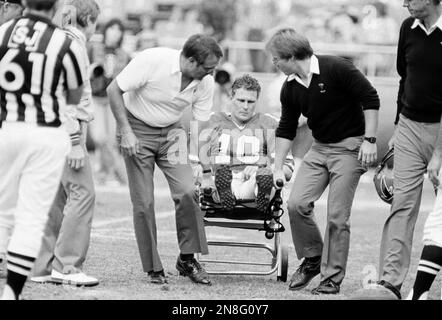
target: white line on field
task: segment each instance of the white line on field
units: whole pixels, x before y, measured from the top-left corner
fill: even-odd
[[[102,221],[94,222],[93,223],[92,228],[95,229],[104,227],[109,225],[121,223],[128,222],[132,220],[134,218],[130,217],[124,217],[126,218],[112,219]]]
[[[122,218],[105,220],[95,222],[94,221],[92,226],[94,229],[98,228],[102,228],[110,225],[122,223],[129,222],[133,220],[132,216]],[[175,215],[175,211],[166,211],[164,212],[160,212],[156,213],[156,219],[165,219]]]
[[[94,238],[103,239],[118,240],[131,241],[135,239],[135,235],[134,235],[131,237],[125,236],[127,237],[116,235],[110,235],[96,234],[92,234],[93,239]]]
[[[358,197],[354,200],[352,209],[354,210],[377,209],[384,209],[388,211],[390,210],[390,205],[387,204],[376,198],[375,200],[364,200]],[[435,205],[429,204],[422,204],[420,208],[420,212],[428,212],[432,210],[434,206]],[[322,198],[315,202],[315,205],[326,206],[327,206],[327,195],[320,197]]]
[[[104,239],[121,240],[130,241],[135,239],[135,234],[119,234],[118,231],[120,230],[113,230],[113,234],[105,234],[94,232],[93,232],[92,236],[93,238]],[[234,241],[238,239],[238,237],[232,236],[218,235],[214,235],[210,234],[209,240],[214,241]],[[167,237],[167,239],[174,239],[170,237],[172,236],[176,236],[176,231],[159,231],[158,234],[159,237]]]
[[[96,192],[104,193],[125,194],[129,194],[129,189],[127,186],[115,187],[99,186],[95,186]],[[168,187],[164,187],[162,188],[155,188],[154,191],[155,196],[170,196],[170,191]]]
[[[131,241],[135,239],[135,234],[131,235],[117,235],[101,234],[93,233],[92,236],[93,238],[104,239],[118,240]],[[214,235],[210,235],[210,236],[209,240],[214,241],[234,241],[238,240],[238,237],[232,236]],[[171,239],[170,236],[176,236],[176,231],[160,231],[158,234],[159,237],[163,236],[167,236],[168,239]]]

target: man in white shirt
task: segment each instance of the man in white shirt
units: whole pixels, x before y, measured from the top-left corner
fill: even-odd
[[[154,206],[153,174],[155,163],[162,170],[168,181],[176,208],[177,233],[181,253],[175,266],[182,276],[187,276],[194,282],[207,285],[211,284],[207,274],[194,257],[195,253],[207,254],[208,250],[203,221],[203,216],[196,199],[191,191],[194,187],[192,170],[188,163],[174,163],[171,158],[176,140],[184,130],[180,121],[185,109],[191,106],[194,119],[200,121],[207,121],[210,117],[213,102],[214,86],[213,72],[223,54],[221,49],[213,38],[201,35],[194,35],[188,39],[181,51],[164,48],[147,49],[136,56],[131,62],[110,85],[107,89],[112,110],[117,122],[120,148],[125,157],[133,206],[135,231],[144,271],[148,273],[152,283],[163,284],[167,281],[157,248],[157,237]]]

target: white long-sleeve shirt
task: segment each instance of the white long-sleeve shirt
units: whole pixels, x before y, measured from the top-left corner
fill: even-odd
[[[89,79],[86,79],[83,87],[83,91],[81,99],[79,105],[68,105],[64,113],[65,120],[64,125],[69,134],[72,136],[76,135],[80,133],[80,121],[87,122],[91,122],[94,118],[93,114],[92,99],[92,91]],[[85,74],[89,74],[90,62],[87,54],[87,50],[86,46],[87,40],[85,35],[78,29],[74,27],[70,26],[63,30],[72,38],[78,41],[81,45],[84,50],[84,64],[87,69]]]

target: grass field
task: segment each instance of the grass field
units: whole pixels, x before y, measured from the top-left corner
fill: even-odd
[[[276,282],[276,275],[259,277],[255,276],[212,276],[213,287],[196,286],[186,278],[179,277],[175,269],[175,263],[178,253],[173,206],[166,183],[161,173],[157,169],[156,178],[156,198],[157,220],[159,232],[159,247],[163,262],[170,279],[169,286],[160,286],[149,284],[147,276],[142,271],[133,229],[131,214],[131,206],[127,190],[98,188],[97,193],[96,213],[94,219],[91,244],[85,268],[86,272],[99,278],[101,282],[96,288],[76,288],[65,286],[27,284],[24,293],[24,299],[41,300],[155,300],[159,299],[176,300],[248,300],[255,299],[264,300],[333,299],[340,300],[349,298],[369,278],[375,278],[378,260],[380,241],[383,224],[389,212],[389,208],[378,199],[371,181],[370,172],[365,176],[358,189],[352,213],[352,229],[351,247],[346,278],[342,286],[340,295],[332,297],[323,296],[315,297],[309,293],[319,282],[318,277],[305,290],[298,292],[289,292],[287,283]],[[408,294],[415,274],[420,253],[423,224],[434,200],[430,185],[426,182],[421,214],[416,228],[412,264],[409,275],[403,289],[403,295]],[[223,228],[207,228],[208,239],[260,242],[267,242],[263,233],[256,231],[231,230]],[[268,253],[249,250],[216,249],[211,250],[211,258],[219,258],[270,259]],[[284,216],[283,221],[288,230],[282,236],[283,242],[289,246],[289,279],[299,264],[292,244],[288,217]],[[325,226],[326,194],[316,205],[317,220],[323,231]],[[430,294],[430,299],[440,299],[440,276]]]

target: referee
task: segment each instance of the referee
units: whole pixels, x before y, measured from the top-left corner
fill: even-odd
[[[58,8],[58,0],[26,0],[27,13],[23,18],[9,21],[0,27],[0,178],[0,229],[2,236],[12,233],[7,252],[7,282],[2,295],[2,300],[13,300],[18,299],[39,252],[45,224],[59,184],[65,160],[70,148],[69,136],[64,129],[60,128],[63,119],[60,117],[67,104],[78,104],[82,93],[85,76],[85,67],[81,62],[81,46],[73,41],[61,30],[50,22]]]
[[[20,0],[8,0],[4,1],[0,1],[0,26],[10,20],[15,19],[21,16],[23,12],[23,7]],[[7,236],[3,241],[0,238],[0,278],[4,278],[6,275],[6,262],[5,249],[7,240]]]

